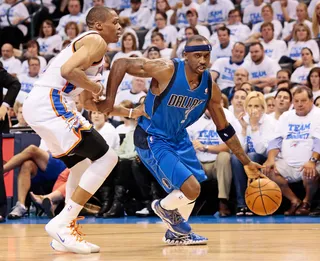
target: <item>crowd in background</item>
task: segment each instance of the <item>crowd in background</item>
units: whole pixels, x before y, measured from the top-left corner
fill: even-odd
[[[183,59],[183,50],[189,37],[199,34],[207,38],[212,46],[209,70],[222,92],[221,102],[228,120],[235,129],[241,144],[252,160],[278,170],[268,176],[281,187],[283,194],[291,203],[286,215],[320,215],[320,208],[311,211],[311,204],[318,188],[318,164],[316,156],[320,151],[320,117],[318,108],[320,104],[320,56],[319,52],[320,18],[320,0],[305,1],[289,0],[197,0],[121,0],[81,0],[43,1],[44,7],[40,8],[40,1],[25,1],[15,5],[16,0],[0,0],[0,35],[1,61],[6,70],[21,81],[21,89],[14,108],[10,112],[13,127],[28,127],[22,116],[22,105],[24,100],[43,70],[58,53],[81,33],[88,30],[85,24],[85,17],[93,6],[107,6],[117,11],[123,31],[119,42],[108,45],[103,72],[103,82],[106,87],[110,69],[116,59],[123,57],[145,57],[151,59],[163,58],[168,59],[176,58]],[[102,205],[96,216],[110,217],[123,216],[124,211],[139,215],[151,215],[150,202],[163,192],[148,171],[139,160],[133,146],[133,134],[136,124],[135,120],[117,117],[107,118],[99,113],[85,111],[78,98],[77,108],[105,138],[110,146],[118,151],[120,160],[112,175],[99,190],[96,196]],[[188,133],[208,178],[218,180],[219,216],[229,216],[234,212],[230,208],[230,192],[234,182],[236,197],[236,216],[250,216],[254,214],[246,207],[244,196],[247,180],[242,164],[229,150],[219,137],[209,113],[205,112],[198,122],[188,128]],[[152,80],[126,75],[118,88],[115,104],[133,108],[142,103]],[[297,198],[289,184],[302,181],[306,193],[303,199]],[[40,9],[31,23],[29,14]],[[19,217],[27,213],[25,209],[13,217]]]

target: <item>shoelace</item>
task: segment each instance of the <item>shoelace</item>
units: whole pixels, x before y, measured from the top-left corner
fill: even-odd
[[[80,231],[79,232],[80,227],[77,223],[78,220],[83,220],[84,218],[85,217],[82,216],[78,217],[70,222],[70,225],[67,227],[71,229],[71,235],[76,237],[76,241],[79,241],[80,242],[84,240],[82,237],[83,236],[85,236],[85,234]]]

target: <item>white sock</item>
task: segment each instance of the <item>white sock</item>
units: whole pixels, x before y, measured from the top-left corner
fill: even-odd
[[[160,205],[165,209],[169,210],[173,210],[182,207],[180,206],[184,206],[194,201],[195,200],[190,200],[184,195],[182,191],[178,190],[174,190],[169,194],[166,197],[160,201]]]
[[[65,202],[67,203],[73,193],[78,185],[82,176],[86,169],[90,166],[91,162],[89,159],[86,159],[78,163],[70,169],[70,174],[69,174],[66,186],[66,193]]]
[[[118,156],[112,148],[109,148],[108,152],[103,155],[103,156],[91,163],[91,164],[83,174],[80,180],[79,185],[82,189],[86,190],[89,193],[93,195],[100,187],[111,172],[117,163],[118,159]]]
[[[60,212],[58,216],[62,219],[66,221],[66,222],[70,222],[76,218],[77,218],[80,212],[83,207],[75,202],[71,199],[70,198],[61,212]]]
[[[182,217],[183,217],[187,222],[191,214],[195,204],[195,202],[196,201],[192,202],[186,205],[179,207],[178,210]]]

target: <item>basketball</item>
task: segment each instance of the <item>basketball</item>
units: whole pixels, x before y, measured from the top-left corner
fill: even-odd
[[[271,215],[280,207],[282,200],[282,193],[279,187],[276,183],[269,179],[265,178],[259,178],[251,183],[247,188],[245,194],[245,200],[248,208],[254,213],[261,216]]]

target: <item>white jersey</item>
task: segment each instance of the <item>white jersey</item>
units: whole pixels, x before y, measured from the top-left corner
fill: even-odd
[[[63,92],[65,96],[70,96],[74,97],[82,92],[84,90],[79,86],[75,86],[69,82],[61,76],[61,68],[64,63],[72,56],[75,51],[75,43],[87,35],[92,34],[99,34],[95,31],[89,31],[79,35],[73,40],[65,49],[60,52],[44,71],[42,75],[40,76],[39,80],[34,83],[35,86],[40,87],[47,87]],[[102,73],[103,69],[104,59],[102,58],[101,60],[96,62],[89,67],[85,72],[89,79],[98,81],[102,79]]]
[[[45,71],[35,83],[33,88],[24,102],[23,109],[23,114],[26,121],[30,127],[34,129],[41,138],[44,139],[52,155],[56,157],[61,157],[69,154],[82,140],[82,131],[92,131],[92,125],[77,111],[74,99],[76,95],[80,94],[83,89],[79,86],[75,86],[65,80],[62,76],[60,71],[62,66],[72,56],[75,51],[75,43],[82,38],[89,34],[98,34],[94,31],[90,31],[80,35],[53,60],[48,66]],[[100,80],[104,61],[102,56],[102,59],[88,68],[84,73],[92,80]]]

